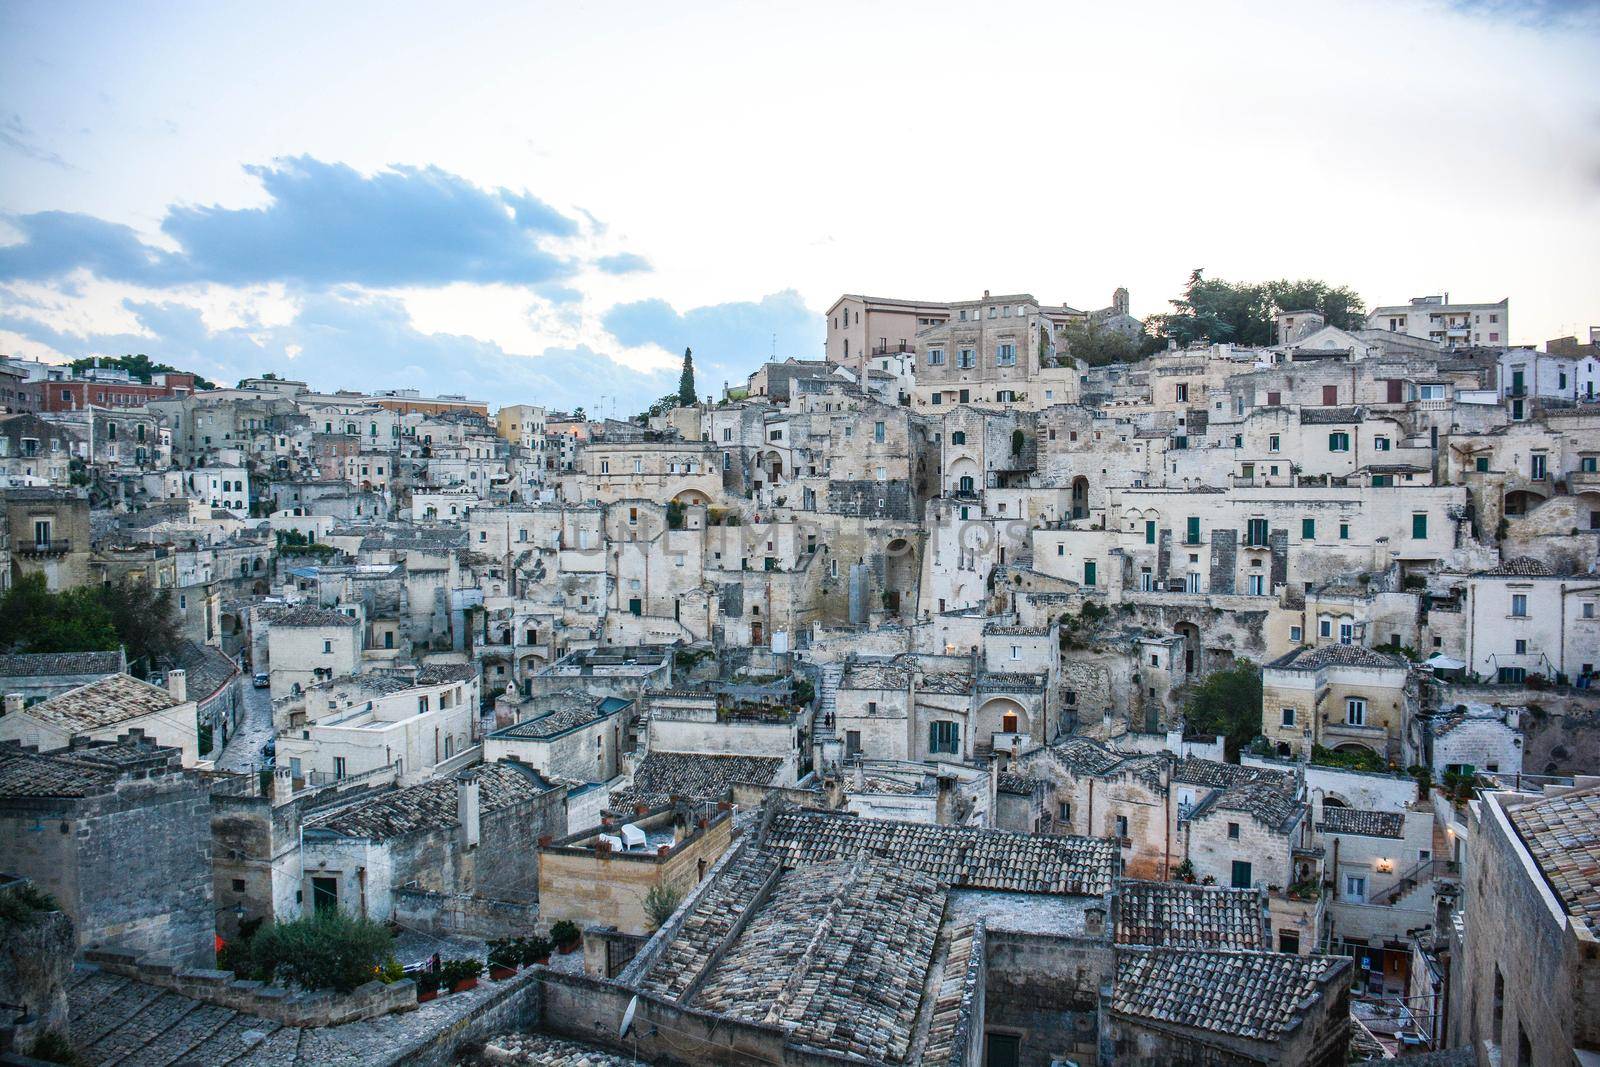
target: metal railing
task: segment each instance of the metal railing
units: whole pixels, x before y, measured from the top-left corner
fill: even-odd
[[[16,550],[25,554],[43,555],[68,553],[71,548],[71,539],[51,539],[53,540],[22,542]]]

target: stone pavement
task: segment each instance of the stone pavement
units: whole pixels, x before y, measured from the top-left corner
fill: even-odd
[[[273,737],[270,690],[253,688],[248,673],[239,681],[241,697],[244,708],[239,728],[229,739],[217,763],[218,770],[236,773],[247,773],[260,768],[262,760],[261,747]]]

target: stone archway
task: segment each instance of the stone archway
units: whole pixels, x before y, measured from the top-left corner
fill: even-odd
[[[1088,500],[1089,484],[1087,478],[1082,475],[1074,478],[1071,484],[1071,519],[1083,519],[1088,517]]]

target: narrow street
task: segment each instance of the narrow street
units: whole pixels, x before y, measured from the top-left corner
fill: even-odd
[[[256,689],[252,686],[250,675],[246,674],[240,680],[243,713],[239,728],[229,739],[216,763],[219,770],[237,773],[244,773],[258,769],[262,763],[261,747],[273,737],[270,692],[266,689]]]

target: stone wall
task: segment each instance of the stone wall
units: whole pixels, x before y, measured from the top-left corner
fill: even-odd
[[[343,995],[329,990],[295,991],[258,982],[237,979],[232,972],[206,969],[182,969],[143,958],[134,953],[117,950],[89,950],[83,958],[108,973],[117,974],[194,999],[274,1021],[287,1026],[306,1028],[332,1026],[416,1008],[416,984],[407,978],[390,984],[371,981]]]
[[[1115,969],[1110,941],[1001,931],[988,929],[984,947],[986,965],[984,1027],[987,1032],[1013,1034],[1020,1038],[1021,1067],[1049,1067],[1058,1060],[1099,1063],[1097,1032],[1101,989],[1110,982]]]
[[[538,903],[500,900],[460,893],[444,894],[413,888],[398,888],[393,891],[392,918],[406,928],[419,929],[434,935],[457,935],[486,939],[527,936],[535,930],[539,919]]]
[[[46,1031],[66,1036],[68,1007],[65,985],[77,946],[71,921],[63,911],[36,912],[27,921],[0,923],[0,1002],[8,1007],[7,1021],[11,1030],[9,1047],[26,1049]],[[0,1026],[0,1052],[8,1047],[6,1028]]]

